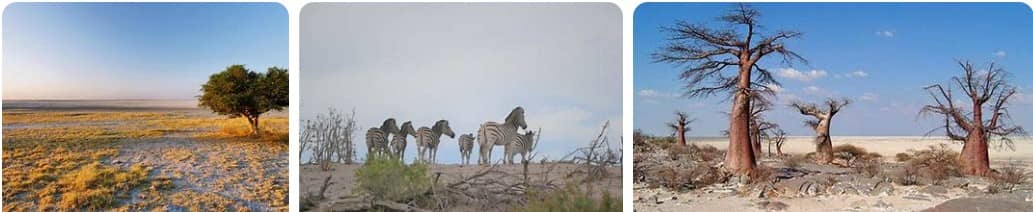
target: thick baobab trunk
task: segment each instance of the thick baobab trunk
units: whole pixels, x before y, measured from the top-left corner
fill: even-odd
[[[684,128],[680,128],[682,129],[678,129],[677,133],[678,145],[682,146],[686,146],[687,145]]]
[[[751,141],[749,130],[749,125],[751,116],[750,101],[748,90],[750,83],[750,71],[752,68],[752,64],[744,64],[740,66],[738,87],[740,88],[735,94],[730,116],[729,135],[729,144],[725,161],[725,169],[736,174],[746,174],[753,170],[755,166],[755,157]]]
[[[966,137],[964,145],[958,161],[963,173],[971,175],[985,176],[989,171],[989,164],[988,149],[984,125],[979,122],[970,122],[969,132]],[[982,102],[976,102],[979,100],[974,100],[973,113],[973,120],[983,120]]]
[[[967,137],[958,161],[962,172],[966,174],[973,175],[984,176],[989,173],[989,166],[988,145],[982,134],[978,131],[974,131]]]
[[[816,151],[818,158],[821,163],[826,164],[830,163],[833,159],[832,143],[829,131],[830,131],[830,124],[831,120],[826,119],[821,121],[815,129],[816,133],[815,141],[816,147]]]

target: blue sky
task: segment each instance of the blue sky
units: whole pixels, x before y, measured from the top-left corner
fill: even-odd
[[[200,85],[212,74],[232,64],[246,64],[251,70],[264,72],[270,66],[288,67],[288,19],[286,11],[281,5],[273,3],[13,3],[3,13],[3,99],[190,99],[199,94]]]
[[[541,4],[519,3],[313,3],[302,10],[300,30],[300,120],[309,120],[333,107],[343,111],[355,109],[357,123],[361,126],[357,144],[359,155],[365,155],[364,132],[370,127],[378,126],[388,117],[396,118],[399,124],[411,120],[416,127],[432,125],[436,120],[447,119],[457,135],[476,132],[480,124],[489,121],[501,122],[515,106],[524,106],[528,130],[542,129],[539,152],[553,161],[586,144],[597,135],[603,122],[611,121],[609,136],[613,148],[618,146],[622,123],[622,29],[620,9],[610,3],[555,3]],[[459,163],[459,151],[456,139],[445,136],[439,145],[438,162]],[[410,136],[406,156],[407,161],[414,160],[416,147]],[[501,158],[503,147],[496,146],[493,160]],[[476,162],[479,153],[473,153],[471,161]]]
[[[932,101],[921,87],[937,83],[946,83],[950,77],[963,73],[953,60],[968,59],[982,67],[993,60],[1012,74],[1010,82],[1021,89],[1011,106],[1013,117],[1020,125],[1033,129],[1033,76],[1033,15],[1033,11],[1022,3],[756,3],[751,5],[761,12],[762,33],[781,29],[801,31],[805,35],[800,39],[788,42],[788,46],[809,60],[809,64],[783,65],[774,57],[761,62],[784,84],[775,108],[767,117],[781,125],[792,135],[812,135],[811,131],[802,125],[805,117],[787,107],[789,100],[818,101],[826,97],[849,98],[855,101],[842,111],[833,122],[832,135],[922,135],[936,124],[934,119],[916,117],[921,106]],[[735,5],[726,3],[647,3],[639,6],[634,13],[634,125],[648,133],[666,135],[670,133],[664,126],[675,110],[689,111],[697,120],[692,126],[691,136],[716,136],[728,126],[727,116],[720,113],[730,110],[730,104],[720,96],[692,99],[681,97],[683,84],[677,79],[678,68],[670,64],[652,62],[650,55],[665,43],[665,34],[658,29],[662,26],[669,26],[680,20],[721,28],[728,26],[715,20]]]

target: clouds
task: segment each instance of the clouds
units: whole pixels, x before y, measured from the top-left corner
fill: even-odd
[[[652,89],[643,89],[638,92],[639,97],[640,96],[645,97],[652,97],[663,98],[676,97],[677,95],[673,93],[671,93],[663,92]]]
[[[871,102],[878,101],[879,97],[879,95],[874,93],[866,92],[865,92],[857,99],[859,99],[863,101],[867,101]]]
[[[806,82],[812,81],[817,79],[822,78],[828,75],[827,71],[821,70],[814,70],[802,72],[797,70],[793,68],[783,68],[778,70],[778,76],[788,79]]]
[[[843,74],[838,74],[837,73],[836,78],[865,78],[869,76],[870,75],[866,72],[862,70],[858,70],[856,71],[855,71]]]
[[[1006,52],[1002,50],[999,50],[993,53],[993,55],[997,57],[1003,57],[1007,56],[1007,53]]]
[[[895,31],[891,30],[879,30],[881,31],[876,31],[875,34],[877,36],[887,38],[891,38],[895,37]]]

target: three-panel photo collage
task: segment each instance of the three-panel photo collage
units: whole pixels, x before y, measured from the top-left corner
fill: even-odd
[[[2,96],[2,211],[527,211],[540,212],[681,211],[925,211],[934,212],[1033,211],[1033,134],[1024,127],[1033,127],[1033,10],[1028,2],[605,2],[300,2],[5,2],[0,21],[0,92]]]

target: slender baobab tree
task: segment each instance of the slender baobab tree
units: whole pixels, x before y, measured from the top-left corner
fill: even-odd
[[[776,147],[777,157],[781,157],[784,155],[781,149],[786,139],[786,132],[777,126],[771,130],[771,136],[767,138],[769,142],[768,147],[768,155],[773,155],[771,150],[773,144]]]
[[[771,110],[772,103],[765,97],[768,95],[755,95],[757,94],[751,96],[751,100],[750,127],[749,131],[752,142],[752,146],[755,157],[759,157],[762,153],[762,146],[761,148],[762,139],[770,136],[770,130],[778,127],[776,123],[769,122],[764,118],[764,113]]]
[[[785,40],[798,38],[802,33],[791,31],[778,31],[770,34],[758,32],[760,27],[757,20],[760,12],[744,4],[740,4],[718,20],[729,23],[731,27],[723,29],[716,29],[700,24],[694,24],[681,21],[669,27],[662,27],[663,31],[668,32],[668,43],[653,54],[654,61],[660,63],[670,63],[682,68],[680,79],[686,83],[687,97],[705,97],[716,94],[727,94],[733,101],[730,115],[728,152],[724,162],[726,170],[739,174],[749,173],[756,166],[755,157],[749,132],[750,124],[750,96],[762,92],[771,92],[769,85],[781,86],[773,77],[770,71],[760,66],[761,59],[773,54],[782,56],[782,63],[789,63],[795,60],[807,62],[796,53],[786,47]]]
[[[1007,72],[991,62],[985,70],[977,70],[969,61],[957,61],[958,65],[964,70],[964,76],[952,78],[953,84],[949,84],[945,87],[939,84],[924,87],[934,99],[935,104],[924,105],[918,115],[931,114],[944,117],[944,124],[928,133],[944,128],[949,139],[964,142],[963,148],[958,160],[964,174],[986,176],[989,172],[988,140],[992,137],[1000,138],[1002,145],[1012,146],[1010,136],[1021,134],[1025,134],[1023,128],[1013,125],[1007,106],[1009,99],[1016,94],[1016,89],[1005,81]],[[969,102],[955,101],[952,90],[953,86],[958,86]],[[961,107],[964,103],[971,103],[969,111]]]
[[[805,124],[811,127],[815,132],[815,137],[814,142],[816,146],[816,152],[818,156],[818,161],[827,164],[833,159],[832,145],[830,135],[830,129],[832,118],[844,107],[850,103],[849,99],[836,100],[829,97],[824,103],[825,108],[820,108],[819,105],[811,103],[806,104],[797,102],[792,103],[791,106],[799,110],[801,114],[815,118],[807,121],[806,119]]]
[[[690,119],[688,114],[684,112],[678,111],[674,113],[677,118],[673,121],[666,124],[672,131],[672,132],[677,138],[678,145],[683,146],[687,145],[686,140],[685,133],[692,130],[688,125],[696,120]]]

